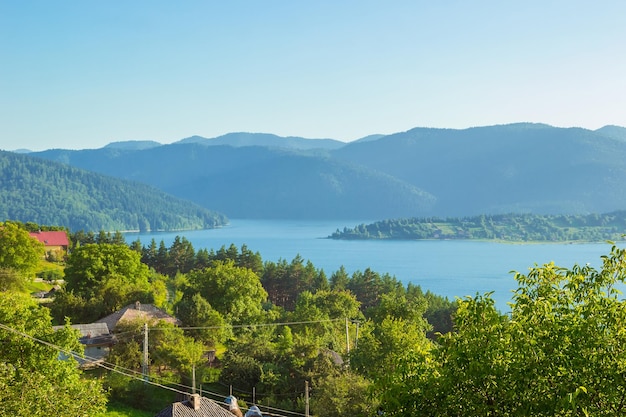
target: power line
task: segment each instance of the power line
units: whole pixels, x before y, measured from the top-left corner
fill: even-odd
[[[187,396],[191,395],[189,391],[191,387],[175,383],[170,384],[178,386],[188,389],[187,391],[183,391],[149,380],[144,380],[142,375],[139,372],[121,367],[98,359],[81,354],[46,341],[10,327],[4,324],[0,323],[0,328],[29,339],[52,348],[68,356],[72,356],[75,360],[82,359],[87,359],[87,362],[91,364],[139,381],[180,394]],[[267,406],[262,407],[293,415],[304,416],[304,414],[287,410],[280,409]],[[204,391],[215,396],[223,396],[221,394]],[[277,414],[271,414],[280,417],[285,417]]]
[[[345,318],[338,318],[334,319],[314,320],[308,321],[290,322],[268,323],[250,324],[230,325],[216,326],[194,327],[178,327],[178,326],[169,328],[155,327],[150,327],[149,330],[151,331],[155,330],[168,331],[176,329],[189,330],[209,330],[213,329],[234,328],[251,328],[260,327],[283,326],[310,324],[322,323],[339,321],[341,320],[345,320]]]

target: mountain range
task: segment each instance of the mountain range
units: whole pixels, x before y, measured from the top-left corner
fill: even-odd
[[[597,130],[555,127],[543,124],[518,123],[465,129],[417,128],[389,135],[374,135],[349,143],[328,139],[309,139],[257,133],[232,133],[215,138],[191,137],[166,145],[151,141],[114,142],[100,149],[70,150],[54,149],[27,154],[113,177],[147,184],[169,194],[234,218],[283,219],[379,219],[422,216],[464,216],[505,213],[560,214],[602,213],[626,209],[626,127],[606,126]]]

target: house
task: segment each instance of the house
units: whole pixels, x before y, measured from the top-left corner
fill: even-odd
[[[202,397],[198,394],[192,394],[188,400],[177,402],[174,403],[160,411],[155,417],[234,417],[234,414],[224,408],[216,402],[208,398]]]
[[[99,362],[103,361],[105,356],[109,353],[110,349],[114,343],[114,339],[110,333],[108,327],[105,323],[93,323],[91,324],[76,324],[69,326],[79,331],[80,335],[79,341],[84,347],[84,352],[85,358],[76,358],[80,367],[87,368],[95,365]],[[66,326],[52,326],[55,331],[65,327]]]
[[[30,232],[29,235],[44,244],[44,258],[49,259],[62,259],[67,253],[69,246],[69,240],[66,231],[38,231],[36,232]]]
[[[109,331],[113,332],[119,323],[123,321],[133,321],[138,319],[149,320],[162,320],[177,325],[181,324],[179,320],[167,314],[167,313],[151,304],[142,304],[137,301],[136,303],[128,305],[117,311],[107,316],[96,321],[95,323],[105,323],[108,327]]]

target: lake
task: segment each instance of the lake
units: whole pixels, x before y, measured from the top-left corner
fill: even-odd
[[[259,253],[264,261],[292,260],[298,254],[319,268],[323,269],[328,277],[343,265],[349,274],[369,268],[380,273],[389,273],[405,284],[410,282],[432,292],[452,299],[491,291],[500,311],[508,311],[507,304],[516,285],[512,271],[526,273],[531,266],[553,262],[560,266],[569,268],[576,264],[583,265],[588,263],[597,268],[601,267],[601,256],[610,253],[610,244],[604,243],[557,244],[518,244],[455,240],[431,241],[349,241],[325,239],[336,230],[371,221],[240,220],[231,218],[229,225],[219,229],[181,232],[125,233],[128,244],[138,238],[146,247],[153,238],[158,244],[162,239],[168,248],[176,236],[183,236],[191,242],[196,250],[203,248],[216,250],[233,243],[239,248],[245,243],[250,250]]]

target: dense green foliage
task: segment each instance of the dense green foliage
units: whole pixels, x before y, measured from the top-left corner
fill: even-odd
[[[0,298],[0,416],[41,417],[55,416],[62,417],[91,416],[103,410],[106,398],[100,382],[84,378],[78,368],[75,360],[71,359],[63,360],[59,358],[61,352],[83,352],[75,332],[68,328],[54,332],[47,309],[41,307],[27,296],[12,292],[4,292]]]
[[[35,239],[31,238],[28,231],[19,223],[13,222],[0,222],[0,271],[5,271],[0,276],[7,277],[12,275],[10,271],[14,271],[25,277],[31,277],[40,260],[44,253],[44,245]],[[7,279],[0,278],[0,287],[5,286],[1,283]]]
[[[461,300],[455,318],[455,331],[444,335],[430,350],[412,353],[384,376],[385,386],[382,399],[386,415],[466,416],[471,415],[506,416],[574,416],[579,415],[608,416],[623,415],[626,411],[624,370],[626,366],[626,302],[617,287],[623,287],[626,277],[626,251],[613,247],[611,253],[603,258],[603,267],[599,271],[587,266],[576,266],[568,269],[549,264],[531,269],[529,273],[515,275],[519,286],[514,296],[509,315],[498,313],[489,294]]]
[[[157,280],[152,277],[147,266],[141,263],[139,254],[124,244],[100,243],[102,244],[86,244],[74,249],[68,258],[65,270],[65,291],[58,294],[51,308],[53,315],[59,323],[67,316],[78,322],[88,322],[93,321],[112,313],[126,305],[138,301],[146,303],[151,303],[158,299],[160,292],[165,292],[164,285],[159,285]]]
[[[253,389],[259,404],[303,412],[303,388],[306,381],[320,397],[311,404],[321,413],[333,390],[340,389],[341,398],[334,398],[332,410],[351,410],[370,413],[377,409],[378,401],[371,397],[373,371],[365,372],[369,362],[382,360],[390,365],[395,360],[394,347],[403,349],[416,340],[427,345],[426,331],[436,327],[443,332],[449,331],[455,303],[422,291],[416,286],[405,287],[393,277],[367,269],[349,276],[342,268],[327,279],[323,271],[298,256],[291,261],[263,262],[260,255],[243,246],[223,247],[216,251],[197,250],[184,238],[176,238],[169,248],[153,241],[146,247],[136,241],[127,246],[121,243],[121,235],[82,233],[73,234],[76,248],[67,259],[65,291],[58,294],[51,308],[58,320],[66,316],[75,321],[95,320],[106,313],[104,307],[117,300],[118,307],[133,300],[124,294],[132,294],[143,302],[151,302],[136,291],[138,279],[142,282],[143,296],[155,298],[165,286],[168,293],[158,305],[177,316],[184,331],[163,322],[150,322],[150,374],[159,381],[181,383],[189,387],[193,371],[199,383],[216,383],[223,387],[232,386],[241,401],[250,401]],[[140,369],[142,357],[143,321],[119,325],[117,341],[107,360],[124,369]],[[139,385],[124,377],[112,373],[104,380],[113,399],[149,409],[146,396]],[[206,359],[210,350],[227,349],[220,357],[218,373]],[[431,317],[448,316],[441,323],[429,324],[426,319],[429,300],[433,300]],[[355,372],[346,373],[345,366],[350,348],[354,353]],[[145,278],[147,265],[137,263],[140,258],[149,262],[151,270]],[[166,273],[159,276],[155,267]],[[368,348],[356,348],[359,343]]]
[[[179,200],[156,189],[142,184],[111,178],[58,163],[39,159],[29,156],[0,151],[0,219],[5,219],[63,226],[72,230],[177,230],[211,228],[225,224],[227,219],[222,215],[188,202]]]
[[[486,239],[517,242],[538,241],[558,242],[569,241],[596,241],[621,240],[626,232],[626,211],[617,211],[613,213],[584,215],[542,215],[520,214],[484,215],[471,217],[455,218],[413,218],[386,220],[336,231],[329,237],[335,239],[386,239],[407,240],[430,239]]]
[[[106,361],[127,372],[141,370],[144,323],[149,327],[149,379],[190,391],[193,382],[226,394],[231,390],[245,405],[254,399],[258,405],[303,413],[305,384],[310,387],[312,415],[321,417],[341,414],[401,416],[528,416],[623,415],[626,411],[626,331],[626,301],[618,290],[626,285],[626,250],[615,247],[603,259],[602,269],[575,265],[569,269],[550,264],[532,267],[527,274],[516,273],[517,287],[507,315],[497,310],[489,293],[452,302],[412,285],[405,286],[393,277],[367,269],[348,275],[342,267],[327,279],[325,273],[298,256],[291,261],[263,262],[259,254],[233,245],[215,251],[197,250],[183,238],[177,238],[169,248],[152,241],[147,248],[136,242],[127,245],[119,241],[121,235],[78,233],[79,242],[67,259],[65,291],[60,291],[50,309],[54,312],[65,306],[68,317],[75,321],[93,313],[104,314],[103,304],[113,309],[143,295],[182,320],[180,327],[157,320],[124,322],[116,330],[116,342]],[[58,379],[54,370],[62,362],[54,355],[42,365],[41,359],[57,351],[0,327],[0,378],[0,395],[8,398],[0,407],[23,416],[14,395],[41,395],[21,392],[21,387],[55,383],[75,395],[89,388],[94,407],[102,409],[103,400],[98,382],[84,382],[73,365],[61,372],[67,381]],[[52,333],[49,314],[35,303],[11,291],[4,291],[0,300],[0,324],[16,323],[21,331],[73,349],[77,346],[76,334],[68,329]],[[102,380],[112,399],[149,410],[152,402],[145,383],[108,371]],[[36,375],[26,375],[14,369],[35,363],[52,376],[44,381]],[[163,268],[164,275],[140,261],[144,258]]]

